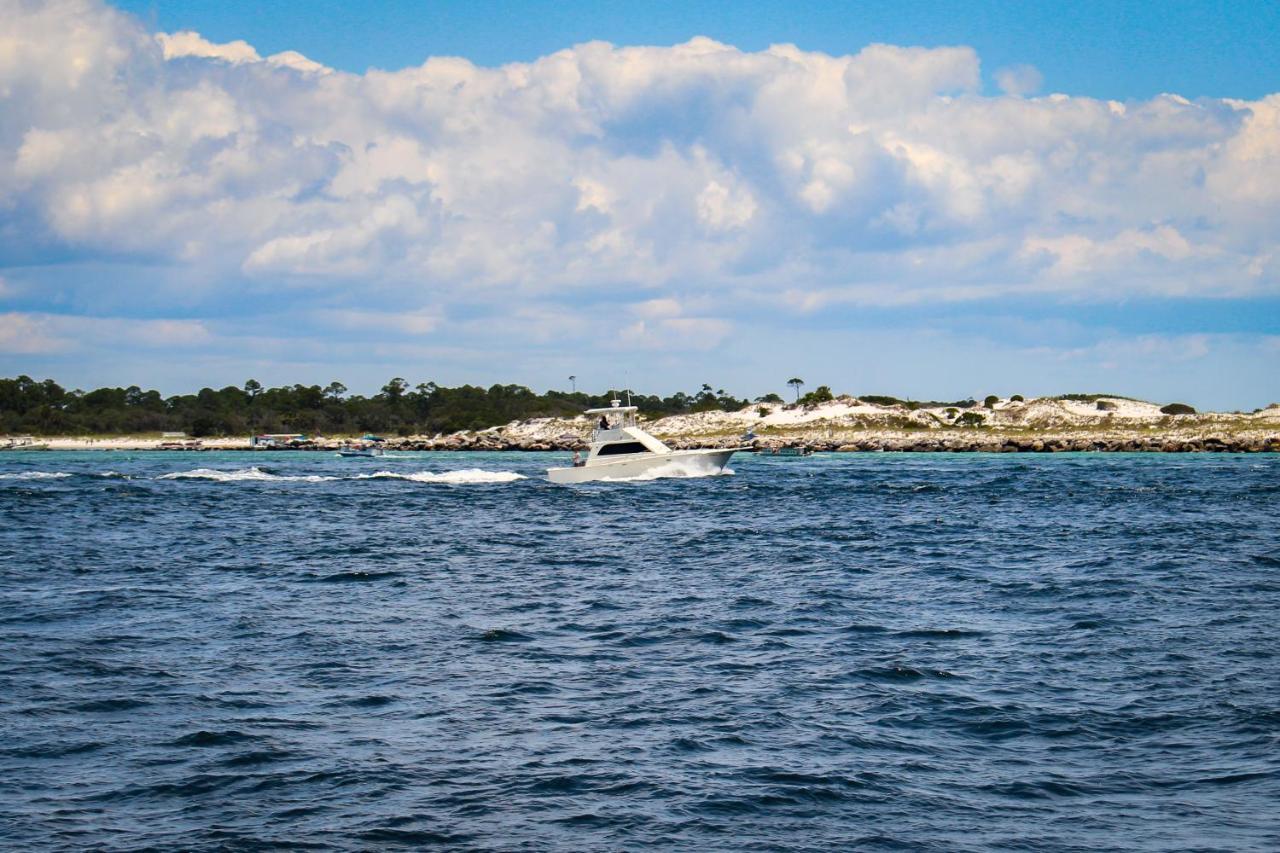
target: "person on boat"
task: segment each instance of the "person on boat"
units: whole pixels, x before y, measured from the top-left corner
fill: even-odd
[[[584,463],[578,450],[574,450],[573,455],[572,463],[574,467],[582,467]]]
[[[599,428],[602,430],[607,430],[609,427],[607,417],[602,414],[599,423]]]

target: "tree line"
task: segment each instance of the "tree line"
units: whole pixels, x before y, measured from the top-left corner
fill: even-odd
[[[370,397],[351,393],[340,381],[325,386],[296,384],[268,389],[252,378],[239,387],[205,388],[196,393],[165,397],[157,391],[135,387],[68,390],[54,381],[21,377],[0,379],[0,434],[97,435],[179,432],[198,437],[273,433],[350,434],[367,432],[398,435],[429,434],[481,429],[527,418],[575,416],[586,408],[607,406],[614,395],[554,390],[539,394],[521,385],[443,387],[430,381],[412,386],[397,376]],[[735,411],[750,403],[704,383],[699,390],[662,397],[631,392],[631,401],[644,415],[653,417],[712,410]],[[780,396],[771,393],[756,401],[781,402]]]

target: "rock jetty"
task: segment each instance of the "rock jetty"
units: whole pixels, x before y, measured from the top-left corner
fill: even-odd
[[[842,436],[838,439],[796,437],[784,439],[754,439],[746,441],[721,437],[668,439],[667,444],[676,449],[746,447],[766,453],[786,448],[802,448],[817,452],[1084,452],[1280,452],[1280,430],[1273,434],[1200,435],[1183,437],[1155,435],[1129,437],[1062,434],[1017,436],[976,433],[940,436],[874,433],[856,437]],[[510,439],[494,433],[461,433],[440,437],[411,437],[389,441],[386,449],[402,451],[562,451],[585,450],[588,444],[582,439]],[[328,449],[322,445],[313,449]]]

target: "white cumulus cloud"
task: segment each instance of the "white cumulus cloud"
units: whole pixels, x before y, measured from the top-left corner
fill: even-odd
[[[1043,75],[1033,66],[1024,64],[1006,67],[996,71],[994,75],[997,84],[1004,93],[1015,96],[1023,96],[1031,94],[1039,90],[1043,83]]]
[[[253,47],[243,40],[237,40],[223,44],[212,43],[195,32],[189,31],[182,31],[172,34],[161,33],[156,36],[166,60],[189,57],[220,59],[231,63],[258,62],[261,58]]]
[[[702,37],[673,47],[573,46],[531,62],[486,69],[459,58],[430,58],[418,67],[358,74],[335,71],[288,50],[265,58],[243,40],[216,44],[193,32],[149,34],[138,20],[93,0],[5,3],[0,55],[0,253],[50,263],[70,255],[200,270],[221,284],[184,301],[323,292],[329,325],[429,332],[457,311],[483,306],[494,315],[476,328],[539,322],[581,334],[552,320],[567,301],[643,336],[699,348],[734,333],[734,312],[989,299],[1030,293],[1112,300],[1130,295],[1267,296],[1280,292],[1280,94],[1256,100],[1189,100],[1173,95],[1123,103],[1061,95],[1031,97],[1042,83],[1034,67],[1005,68],[995,75],[1005,95],[982,95],[979,57],[968,47],[928,49],[875,44],[842,57],[781,45],[750,53]],[[613,313],[617,304],[659,300],[672,292],[721,304],[707,314]],[[361,303],[371,288],[406,307],[402,321],[384,320]],[[8,338],[40,331],[9,315]],[[84,303],[96,282],[61,284]]]

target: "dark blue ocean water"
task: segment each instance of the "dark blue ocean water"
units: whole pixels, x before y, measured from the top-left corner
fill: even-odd
[[[1272,455],[849,455],[798,459],[735,458],[732,477],[561,487],[540,480],[541,468],[565,454],[427,454],[349,461],[322,454],[37,453],[0,458],[0,847],[30,849],[382,849],[429,846],[514,850],[1278,850],[1280,839],[1280,457]]]

